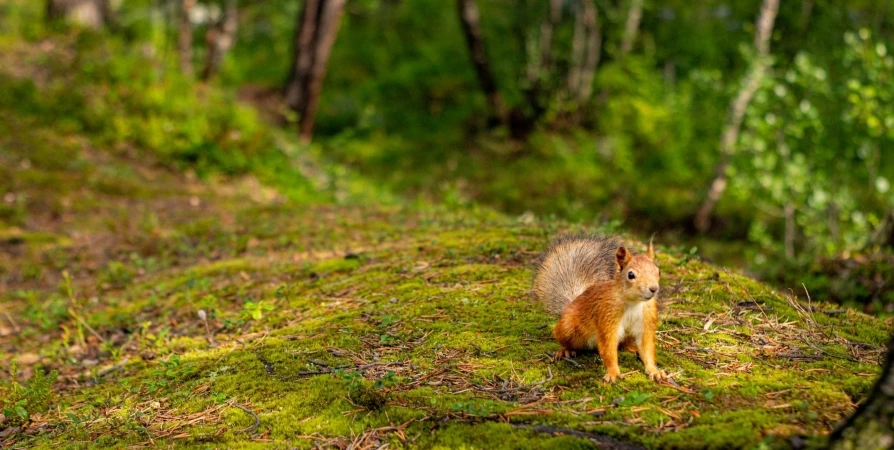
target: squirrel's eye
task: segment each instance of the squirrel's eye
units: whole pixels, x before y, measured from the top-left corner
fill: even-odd
[[[635,279],[636,276],[635,275],[633,271],[631,271],[633,270],[629,271],[627,275],[628,277],[628,279]]]

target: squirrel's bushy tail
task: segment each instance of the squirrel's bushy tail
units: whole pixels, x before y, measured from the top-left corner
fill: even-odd
[[[616,237],[595,235],[564,235],[553,241],[547,251],[541,256],[536,272],[534,287],[534,293],[550,312],[560,315],[568,304],[578,296],[588,287],[598,281],[606,281],[614,278],[616,270],[615,254],[618,247],[622,245]]]

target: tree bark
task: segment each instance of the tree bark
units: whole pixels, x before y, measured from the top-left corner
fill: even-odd
[[[302,141],[310,142],[327,63],[336,38],[345,0],[306,0],[298,18],[294,39],[294,52],[292,64],[285,89],[285,98],[289,107],[299,115],[299,136]]]
[[[66,20],[87,27],[97,29],[102,28],[111,18],[111,10],[108,0],[48,0],[46,4],[46,18],[49,20]]]
[[[620,47],[620,53],[624,55],[628,54],[632,49],[637,37],[643,10],[643,0],[631,0],[631,3]]]
[[[727,187],[727,171],[730,160],[735,151],[735,147],[747,107],[759,87],[764,76],[769,67],[769,43],[780,0],[763,0],[759,17],[756,22],[754,44],[757,53],[754,61],[745,77],[738,93],[730,105],[721,140],[719,159],[714,171],[714,177],[709,187],[706,198],[697,212],[694,221],[695,229],[702,233],[708,230],[712,213],[714,208]]]
[[[580,8],[576,19],[572,45],[572,66],[569,72],[569,91],[579,107],[585,104],[592,96],[593,82],[601,54],[601,36],[598,21],[598,12],[592,0],[579,0]]]
[[[887,352],[881,375],[867,398],[848,419],[839,424],[830,436],[830,448],[837,450],[876,449],[889,449],[894,448],[894,335],[892,335]]]
[[[192,24],[190,20],[190,14],[195,4],[196,0],[181,0],[180,15],[178,29],[178,50],[181,72],[188,77],[192,77],[194,73],[193,58],[193,33]]]
[[[507,116],[505,107],[494,77],[487,54],[480,23],[480,14],[475,0],[456,0],[463,31],[480,86],[486,97],[492,116],[500,123],[507,123]]]

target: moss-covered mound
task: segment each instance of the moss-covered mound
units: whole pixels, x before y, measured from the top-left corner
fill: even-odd
[[[562,225],[522,222],[484,211],[445,210],[440,208],[310,204],[288,200],[250,177],[200,182],[184,174],[160,168],[146,153],[105,149],[86,137],[0,109],[0,381],[0,445],[31,447],[125,447],[166,446],[216,448],[271,447],[408,448],[710,448],[821,445],[825,434],[867,393],[877,375],[879,358],[891,324],[856,312],[802,301],[665,247],[658,256],[663,275],[658,364],[673,375],[674,383],[657,384],[647,379],[633,353],[622,354],[623,380],[611,386],[601,382],[604,369],[597,354],[555,361],[551,327],[555,320],[530,299],[531,262]],[[49,395],[37,367],[58,372]]]

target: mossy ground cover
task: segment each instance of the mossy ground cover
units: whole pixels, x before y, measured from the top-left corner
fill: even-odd
[[[115,151],[80,133],[41,123],[6,107],[0,113],[0,178],[4,197],[0,214],[0,365],[4,379],[28,379],[38,366],[58,371],[51,408],[20,428],[0,424],[0,443],[20,447],[102,447],[187,446],[200,448],[311,447],[564,448],[629,445],[656,448],[788,447],[797,441],[816,446],[871,388],[891,323],[815,301],[807,304],[750,279],[703,263],[671,248],[661,248],[662,305],[658,360],[675,382],[660,385],[648,380],[634,354],[622,353],[623,380],[610,386],[601,381],[604,370],[598,355],[586,354],[572,360],[554,360],[553,318],[530,299],[531,265],[550,237],[568,226],[511,219],[483,210],[297,202],[247,177],[197,180],[187,174],[162,167],[146,153]],[[8,374],[12,360],[18,360],[19,373]]]

